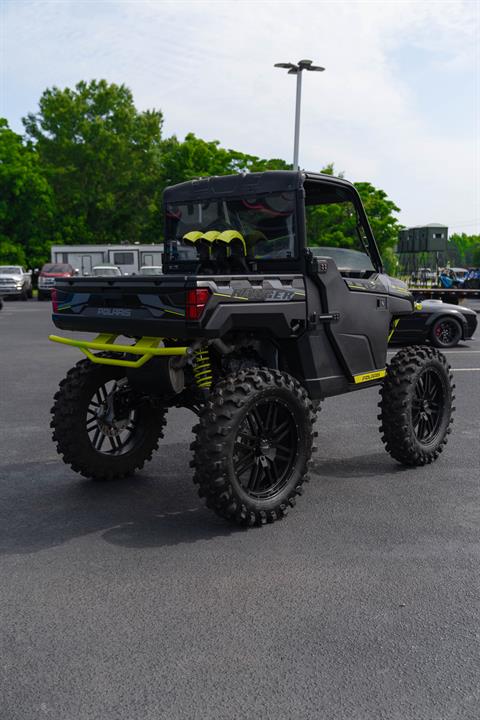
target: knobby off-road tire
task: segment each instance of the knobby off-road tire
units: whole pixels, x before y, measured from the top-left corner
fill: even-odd
[[[142,404],[133,410],[120,412],[118,418],[106,420],[97,417],[106,411],[109,400],[116,391],[116,384],[124,378],[124,370],[119,367],[95,364],[86,359],[75,365],[61,382],[53,404],[51,426],[58,451],[63,457],[65,463],[84,476],[96,480],[112,480],[127,476],[137,469],[141,469],[146,461],[151,459],[153,451],[158,448],[158,440],[164,436],[162,430],[165,424],[165,410]]]
[[[453,375],[445,356],[435,348],[423,346],[414,346],[403,349],[396,354],[387,368],[387,374],[381,390],[381,399],[379,405],[381,412],[378,418],[381,422],[380,430],[386,449],[394,459],[405,465],[412,466],[421,466],[435,461],[444,448],[451,430],[454,396]]]
[[[194,482],[199,485],[199,495],[204,498],[208,507],[224,518],[241,525],[260,525],[280,519],[295,505],[296,496],[302,494],[313,449],[315,411],[305,389],[287,373],[261,368],[250,368],[231,375],[217,384],[211,392],[207,405],[200,415],[199,424],[193,429],[197,436],[192,446],[194,458],[191,464],[195,469]]]

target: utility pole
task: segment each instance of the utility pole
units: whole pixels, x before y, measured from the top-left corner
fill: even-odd
[[[273,66],[289,70],[287,74],[293,74],[297,76],[296,89],[295,119],[294,140],[293,169],[299,170],[299,147],[300,125],[301,98],[302,78],[302,74],[303,70],[321,72],[326,68],[313,65],[312,60],[300,60],[297,64],[291,63],[277,63]]]

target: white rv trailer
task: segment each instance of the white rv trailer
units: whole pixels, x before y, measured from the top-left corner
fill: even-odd
[[[163,244],[142,245],[138,244],[126,245],[52,245],[51,250],[51,263],[67,263],[71,265],[77,270],[79,275],[87,276],[92,274],[92,268],[97,265],[110,264],[118,266],[124,274],[138,273],[141,266],[162,266]]]

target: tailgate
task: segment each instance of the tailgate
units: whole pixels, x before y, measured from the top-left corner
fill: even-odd
[[[181,335],[185,329],[185,299],[187,280],[185,276],[173,276],[141,277],[141,276],[117,278],[69,278],[56,281],[56,303],[52,318],[56,327],[66,330],[102,333],[107,332],[130,336],[173,336],[177,333]]]

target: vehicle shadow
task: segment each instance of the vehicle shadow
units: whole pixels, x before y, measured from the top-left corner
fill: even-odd
[[[172,458],[159,460],[133,476],[117,481],[98,483],[84,479],[70,471],[60,460],[35,463],[30,462],[0,467],[0,480],[2,500],[0,508],[0,555],[34,553],[92,533],[100,533],[106,542],[127,547],[157,547],[197,542],[242,531],[224,521],[205,508],[197,496],[192,480],[192,471],[187,466],[184,446],[170,446]]]
[[[321,477],[342,478],[346,479],[353,478],[363,478],[381,476],[390,476],[412,471],[412,469],[398,463],[394,460],[385,452],[380,452],[346,458],[330,459],[323,459],[319,457],[314,457],[311,468],[311,471]]]

